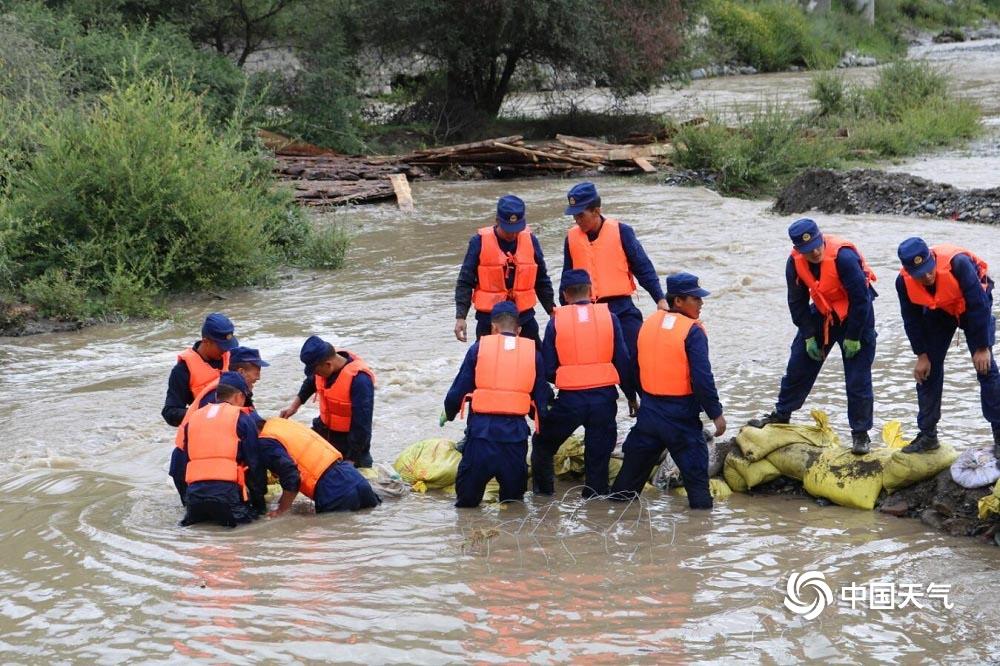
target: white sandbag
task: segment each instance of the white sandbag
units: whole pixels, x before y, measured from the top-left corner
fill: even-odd
[[[952,479],[959,485],[966,488],[977,488],[990,485],[1000,480],[1000,470],[997,466],[997,460],[993,453],[993,446],[986,448],[970,448],[962,452],[950,468]]]

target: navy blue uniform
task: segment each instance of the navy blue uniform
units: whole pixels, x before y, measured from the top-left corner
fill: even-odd
[[[352,462],[358,467],[372,467],[373,461],[370,450],[373,418],[374,394],[374,385],[370,376],[365,373],[358,373],[351,382],[350,395],[352,408],[350,429],[347,433],[331,431],[318,417],[314,418],[312,425],[313,429],[333,445],[347,460]],[[311,376],[304,381],[298,393],[298,399],[303,404],[316,393],[315,376]],[[336,372],[326,379],[327,389],[333,385],[340,373]],[[352,363],[343,352],[338,353]]]
[[[169,426],[179,427],[186,413],[188,406],[193,402],[195,398],[190,389],[190,373],[186,363],[179,360],[172,369],[168,381],[168,387],[163,408],[160,413]],[[223,364],[222,359],[214,361],[207,361],[210,366],[221,371]],[[199,340],[192,345],[193,350],[197,350],[201,343]]]
[[[647,291],[656,304],[664,298],[663,290],[652,263],[639,242],[634,231],[629,225],[619,222],[621,243],[628,263],[629,269],[640,286]],[[620,296],[600,299],[600,302],[608,304],[610,310],[619,320],[630,357],[635,359],[637,351],[637,339],[643,320],[641,311],[637,308],[631,296]],[[578,267],[573,266],[567,237],[564,243],[563,273]],[[592,242],[596,240],[605,219],[602,215],[602,224],[598,231],[588,233],[588,239]],[[564,299],[560,295],[560,303],[565,304]]]
[[[613,385],[599,388],[575,390],[561,389],[548,410],[542,416],[541,430],[533,439],[531,459],[535,492],[551,494],[553,490],[553,457],[559,446],[580,426],[584,427],[584,455],[585,477],[584,497],[609,494],[608,464],[616,443],[617,433],[616,421],[618,391]],[[631,361],[618,318],[612,313],[614,344],[613,363],[618,373],[622,390],[629,401],[635,400],[636,390]],[[546,329],[542,350],[546,379],[553,384],[560,364],[556,347],[555,319],[550,319]],[[585,300],[577,304],[590,303]]]
[[[871,369],[874,360],[876,341],[873,301],[877,295],[874,289],[869,285],[858,254],[850,247],[842,247],[835,261],[841,282],[848,296],[849,306],[846,321],[840,322],[834,312],[835,323],[830,327],[828,344],[823,349],[824,359],[835,343],[840,344],[842,356],[844,339],[861,341],[861,350],[852,358],[843,358],[848,406],[848,420],[853,433],[867,433],[873,426],[873,396]],[[823,365],[823,361],[814,361],[806,352],[806,340],[814,336],[822,346],[824,319],[811,302],[808,288],[798,279],[793,258],[789,257],[786,266],[786,277],[789,311],[798,331],[792,343],[786,372],[782,379],[775,411],[779,415],[788,416],[803,406]],[[815,277],[819,278],[821,265],[808,263],[808,267]]]
[[[257,514],[252,505],[243,499],[241,490],[237,483],[221,481],[198,481],[186,486],[186,491],[182,496],[187,511],[181,524],[186,526],[201,522],[217,522],[225,526],[234,527],[240,523],[252,522]],[[261,465],[257,425],[248,414],[240,414],[237,423],[237,436],[239,440],[236,459],[238,463],[247,467],[246,482],[250,497],[262,496],[266,491],[266,482]],[[186,469],[189,459],[187,452],[187,434],[185,425],[184,449],[176,449],[180,453],[172,458],[170,472],[179,491],[185,484]],[[265,484],[261,486],[261,479],[265,479]]]
[[[455,291],[456,319],[465,319],[472,305],[472,292],[478,281],[479,258],[482,246],[481,236],[477,233],[471,237],[467,251],[460,270]],[[534,234],[530,234],[534,250],[534,259],[537,266],[535,289],[536,295],[545,312],[551,314],[554,307],[554,293],[540,245]],[[532,308],[519,313],[520,336],[532,339],[540,344],[539,329],[535,316],[535,312]],[[491,332],[490,312],[475,312],[476,321],[476,339]],[[512,253],[516,251],[517,241],[505,241],[496,236],[501,252]],[[506,284],[509,289],[513,287],[516,271],[515,267],[506,277]]]
[[[315,512],[351,511],[378,506],[382,499],[376,494],[369,483],[351,463],[340,460],[331,465],[319,478],[314,489]],[[272,438],[260,437],[262,465],[277,476],[283,490],[298,492],[300,488],[300,476],[297,466],[280,441]]]
[[[456,479],[457,507],[474,507],[480,504],[488,481],[495,477],[500,485],[500,501],[521,500],[526,489],[527,469],[527,445],[530,429],[523,416],[488,414],[481,414],[470,410],[466,432],[467,438]],[[475,372],[478,358],[479,346],[478,340],[470,346],[461,367],[446,396],[444,406],[447,417],[450,421],[459,413],[464,398],[475,390]],[[552,391],[545,379],[544,367],[541,354],[536,352],[536,375],[532,395],[536,410],[542,414],[546,412]],[[513,332],[502,334],[513,336]]]
[[[927,354],[931,364],[930,374],[926,380],[916,385],[918,398],[918,426],[921,432],[935,436],[937,424],[940,419],[944,360],[957,327],[963,330],[970,353],[982,348],[991,348],[990,366],[987,375],[978,375],[983,415],[992,424],[995,433],[1000,427],[1000,375],[992,355],[992,347],[995,341],[995,319],[992,313],[993,280],[987,277],[987,290],[983,289],[975,264],[967,255],[959,254],[952,259],[952,271],[964,296],[967,309],[959,319],[941,310],[932,310],[912,303],[908,297],[902,275],[897,277],[896,284],[904,327],[915,355]],[[927,290],[933,292],[933,286]]]
[[[636,422],[623,444],[624,462],[611,490],[613,499],[632,499],[640,493],[663,452],[666,448],[680,471],[691,508],[712,508],[708,479],[708,451],[703,435],[700,413],[704,411],[713,420],[722,414],[722,406],[719,400],[709,359],[707,335],[700,326],[694,325],[684,342],[690,370],[692,395],[676,397],[656,396],[642,391],[641,400]]]

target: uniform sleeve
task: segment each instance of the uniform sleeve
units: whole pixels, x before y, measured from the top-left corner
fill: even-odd
[[[612,318],[614,333],[614,348],[613,363],[619,375],[619,384],[627,400],[631,401],[635,399],[637,391],[634,369],[618,318],[612,313]]]
[[[247,467],[246,482],[252,505],[257,512],[265,512],[264,496],[266,492],[266,468],[261,464],[260,447],[257,429],[253,420],[249,415],[240,413],[237,423],[237,434],[239,441],[237,453],[237,461]]]
[[[168,386],[161,414],[168,425],[178,427],[181,423],[187,411],[187,407],[194,399],[189,387],[190,381],[190,374],[185,362],[178,361],[172,369],[168,381]]]
[[[959,254],[952,259],[952,270],[962,292],[966,303],[966,310],[962,317],[966,337],[970,348],[975,349],[991,347],[989,330],[991,315],[989,297],[983,288],[975,264],[967,255]]]
[[[903,276],[899,274],[896,279],[896,289],[900,304],[901,314],[906,334],[910,342],[913,353],[919,355],[927,352],[924,325],[924,316],[923,307],[911,302],[907,293]]]
[[[315,375],[306,378],[301,385],[299,390],[297,396],[301,404],[305,404],[316,392],[315,381]]]
[[[539,241],[535,235],[531,233],[531,238],[534,250],[534,258],[537,265],[537,273],[535,287],[536,296],[545,312],[550,315],[555,306],[553,286],[549,276],[543,253]]]
[[[348,452],[352,455],[344,455],[347,459],[358,462],[361,454],[370,450],[372,433],[374,398],[374,385],[370,377],[365,373],[359,373],[354,378],[351,385],[350,394],[352,406],[351,421],[346,443]]]
[[[634,231],[629,225],[619,223],[622,244],[630,270],[636,278],[639,283],[649,294],[654,302],[658,302],[664,298],[661,284],[654,267],[637,238]]]
[[[273,438],[259,438],[260,448],[261,466],[276,475],[283,490],[294,492],[298,492],[301,482],[299,471],[297,466],[281,443]]]
[[[545,376],[545,367],[541,353],[536,350],[536,369],[534,386],[532,392],[532,398],[539,415],[547,413],[548,405],[553,395],[552,390]]]
[[[465,320],[471,307],[473,289],[478,281],[478,261],[481,250],[481,239],[478,233],[470,239],[467,251],[460,269],[455,288],[456,318]]]
[[[459,413],[463,398],[475,389],[475,370],[479,347],[478,341],[472,344],[467,352],[462,364],[445,398],[444,406],[447,417],[450,421]]]
[[[836,266],[840,280],[847,294],[849,302],[848,316],[845,325],[845,339],[860,340],[862,332],[869,319],[872,307],[871,291],[867,282],[867,277],[862,267],[860,257],[852,248],[842,247],[836,258]]]
[[[723,411],[715,384],[709,358],[707,336],[701,326],[693,326],[686,339],[685,344],[690,370],[693,394],[701,407],[710,419],[714,419],[721,415]]]
[[[792,257],[788,257],[786,264],[787,301],[790,314],[794,325],[803,333],[804,337],[816,337],[820,333],[817,329],[817,321],[810,307],[810,298],[808,289],[798,278]]]
[[[547,381],[551,383],[555,383],[555,377],[559,364],[555,341],[555,321],[553,317],[547,324],[542,344],[542,354],[544,366],[544,375]]]
[[[563,265],[560,277],[560,287],[563,282],[565,277],[565,273],[573,269],[574,268],[569,250],[568,235],[564,240],[563,255]],[[558,294],[558,301],[560,305],[565,305],[567,304],[562,293],[561,288]]]

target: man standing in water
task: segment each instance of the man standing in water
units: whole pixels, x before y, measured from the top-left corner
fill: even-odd
[[[963,329],[980,386],[982,412],[992,428],[995,454],[1000,464],[1000,375],[992,353],[995,336],[995,319],[992,313],[993,280],[989,277],[987,264],[967,249],[943,243],[929,248],[922,238],[910,237],[898,246],[898,257],[903,265],[895,282],[905,330],[917,360],[914,369],[919,410],[917,420],[919,434],[902,450],[907,453],[920,453],[938,449],[937,424],[940,419],[944,361],[957,327]]]
[[[607,304],[610,310],[619,320],[630,356],[635,358],[637,336],[642,323],[642,315],[631,298],[636,289],[636,278],[661,310],[668,310],[655,269],[630,226],[603,216],[601,209],[602,202],[593,183],[584,182],[574,186],[568,193],[568,205],[564,214],[573,216],[575,224],[568,232],[564,245],[564,258],[563,273],[575,269],[587,270],[592,282],[592,301]]]
[[[798,331],[793,341],[785,374],[781,381],[778,399],[773,412],[751,421],[747,425],[759,428],[771,423],[788,423],[792,413],[802,407],[834,343],[840,344],[844,367],[848,406],[848,418],[852,433],[852,453],[860,455],[870,452],[870,430],[873,424],[873,394],[871,372],[875,351],[876,334],[874,326],[873,300],[877,295],[871,285],[876,279],[860,251],[850,242],[831,235],[823,236],[814,220],[804,218],[793,223],[787,231],[794,245],[785,270],[789,311]]]
[[[551,390],[545,378],[541,354],[527,338],[519,337],[518,310],[514,303],[504,300],[493,307],[491,315],[491,334],[483,336],[469,348],[461,367],[447,394],[439,425],[452,420],[463,410],[466,399],[471,401],[466,442],[456,478],[456,507],[475,507],[480,505],[488,481],[495,477],[500,485],[500,501],[521,501],[526,490],[528,441],[530,430],[524,418],[533,412],[537,421],[539,415],[546,412]]]
[[[476,311],[476,339],[488,334],[491,328],[490,314],[495,304],[506,301],[513,302],[519,312],[520,335],[535,340],[540,346],[539,329],[535,316],[534,307],[539,300],[546,313],[551,314],[554,307],[553,289],[538,239],[526,228],[525,202],[513,195],[505,195],[498,200],[495,225],[481,228],[470,240],[457,282],[455,292],[456,309],[455,336],[461,342],[467,342],[466,317],[471,305]]]
[[[716,438],[725,434],[726,424],[710,365],[707,336],[699,319],[703,299],[710,293],[701,288],[695,275],[682,272],[667,276],[666,283],[670,312],[658,311],[644,321],[638,337],[638,368],[642,397],[636,422],[623,444],[624,459],[622,467],[611,489],[611,499],[625,501],[637,498],[664,450],[668,450],[681,473],[691,509],[712,509],[713,503],[709,488],[707,447],[703,435],[700,414],[703,410],[714,423]]]
[[[179,427],[187,411],[187,406],[193,403],[196,396],[211,382],[219,379],[221,373],[229,370],[229,353],[239,345],[234,333],[234,326],[226,316],[220,313],[211,313],[204,321],[201,332],[201,340],[194,343],[192,347],[180,353],[169,377],[167,393],[161,415],[168,424],[174,427]]]

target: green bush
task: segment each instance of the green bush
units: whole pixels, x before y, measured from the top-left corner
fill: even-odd
[[[846,91],[842,76],[833,72],[821,72],[813,77],[811,92],[811,97],[818,102],[818,114],[823,117],[840,113],[844,107]]]
[[[87,299],[87,290],[70,278],[63,269],[51,268],[40,275],[27,281],[22,288],[22,293],[26,301],[37,308],[41,315],[62,320],[77,320],[87,317],[91,309]]]
[[[706,9],[712,31],[719,41],[733,51],[733,57],[739,61],[747,63],[762,71],[776,71],[786,69],[792,65],[827,67],[835,64],[839,54],[826,54],[819,50],[811,38],[809,22],[804,12],[796,3],[775,1],[747,4],[729,0],[713,0]]]
[[[343,266],[349,242],[349,235],[337,224],[323,224],[313,228],[301,246],[296,263],[306,268],[335,269]]]

